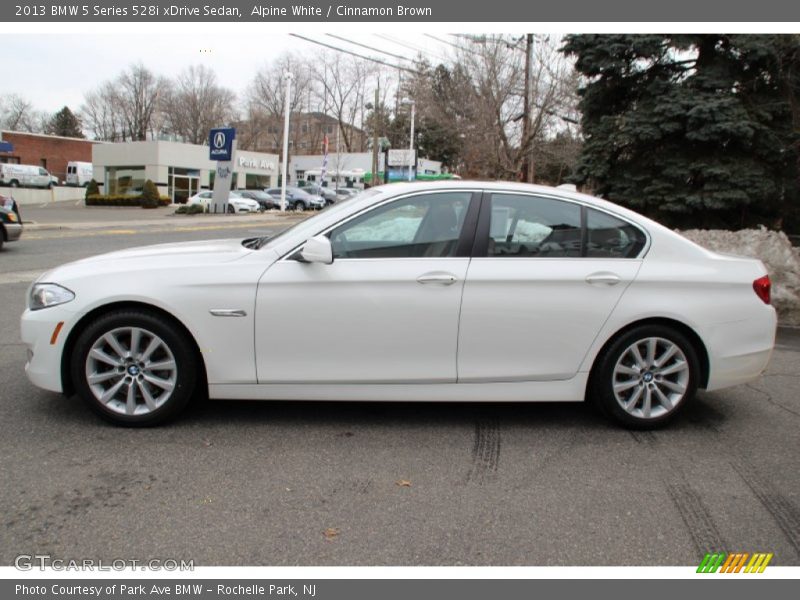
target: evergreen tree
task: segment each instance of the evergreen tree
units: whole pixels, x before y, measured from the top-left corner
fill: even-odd
[[[798,111],[800,36],[711,34],[707,35],[569,35],[563,50],[576,58],[576,68],[587,79],[580,91],[585,142],[573,181],[591,186],[596,193],[673,225],[742,227],[758,223],[784,227],[798,205],[798,159],[800,147],[800,117]]]
[[[81,122],[66,105],[61,110],[54,114],[48,123],[45,129],[45,133],[52,135],[67,137],[81,138],[85,137],[81,129]]]

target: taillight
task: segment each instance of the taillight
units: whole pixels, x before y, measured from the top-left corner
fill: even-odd
[[[770,304],[771,296],[771,282],[769,276],[766,275],[757,279],[753,283],[753,288],[757,296],[766,304]]]

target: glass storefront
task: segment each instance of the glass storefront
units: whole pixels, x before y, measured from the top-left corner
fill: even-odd
[[[110,195],[132,195],[141,194],[145,181],[145,166],[129,166],[127,167],[110,167],[106,169],[105,191]]]
[[[168,182],[168,193],[173,203],[185,204],[187,199],[199,192],[200,186],[200,171],[191,169],[173,167],[169,167]]]

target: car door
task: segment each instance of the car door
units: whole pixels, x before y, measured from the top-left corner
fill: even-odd
[[[612,215],[571,201],[528,194],[491,192],[485,195],[473,255],[464,289],[459,335],[458,382],[548,380],[561,380],[573,377],[596,336],[640,268],[639,258],[646,241],[645,235],[633,225]]]
[[[331,240],[334,258],[332,264],[305,263],[298,260],[299,252],[292,252],[271,266],[260,280],[257,293],[256,356],[259,383],[391,383],[456,382],[456,350],[460,302],[475,227],[479,194],[460,191],[416,194],[392,200],[363,212],[324,232]]]

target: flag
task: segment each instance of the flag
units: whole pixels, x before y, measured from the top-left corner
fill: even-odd
[[[323,185],[325,181],[328,161],[328,153],[329,141],[328,136],[329,135],[325,134],[323,142],[323,159],[320,176],[320,185]]]

